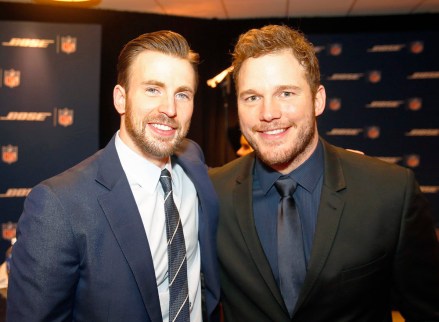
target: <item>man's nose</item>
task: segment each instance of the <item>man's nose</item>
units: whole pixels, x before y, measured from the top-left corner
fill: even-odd
[[[159,108],[159,112],[160,112],[167,115],[169,117],[175,117],[176,115],[176,105],[174,97],[174,95],[164,95],[161,103]]]

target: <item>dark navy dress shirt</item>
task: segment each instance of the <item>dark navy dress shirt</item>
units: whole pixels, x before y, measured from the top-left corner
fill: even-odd
[[[272,269],[274,277],[278,282],[277,245],[277,213],[280,196],[274,186],[275,182],[282,174],[263,164],[260,160],[256,158],[253,176],[253,211],[256,228],[264,251]],[[308,265],[317,219],[317,214],[319,206],[323,180],[324,165],[323,148],[322,144],[319,140],[319,144],[309,159],[296,169],[287,175],[298,183],[294,197],[296,204],[302,223],[302,227],[304,238],[305,258]]]

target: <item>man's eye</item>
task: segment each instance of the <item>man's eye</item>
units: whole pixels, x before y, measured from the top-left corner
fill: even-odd
[[[190,100],[190,95],[189,95],[185,93],[177,93],[176,97],[178,98],[176,99],[183,100]]]
[[[258,98],[257,96],[253,95],[251,96],[249,96],[245,98],[245,101],[248,102],[253,102],[257,100]]]
[[[290,97],[294,95],[294,93],[289,91],[283,91],[281,94],[282,97]]]
[[[155,88],[147,88],[146,91],[148,94],[155,95],[159,94],[159,90]]]

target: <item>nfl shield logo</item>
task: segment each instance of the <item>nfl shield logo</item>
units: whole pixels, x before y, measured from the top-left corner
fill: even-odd
[[[421,41],[415,41],[410,44],[410,51],[414,54],[418,54],[423,52],[424,48],[424,43]]]
[[[7,223],[3,223],[2,226],[2,238],[6,240],[11,240],[16,237],[16,223],[9,222]]]
[[[62,109],[59,109],[58,112],[58,123],[63,126],[65,127],[69,126],[73,124],[74,111],[70,109],[66,108]]]
[[[406,155],[404,159],[406,166],[410,167],[411,168],[415,168],[419,166],[420,164],[420,156],[415,154],[410,154],[412,155]]]
[[[339,98],[331,98],[329,101],[329,109],[333,111],[338,111],[341,107],[341,99]]]
[[[20,71],[14,70],[15,69],[11,69],[9,70],[5,70],[4,73],[4,82],[5,86],[12,88],[16,87],[20,85]]]
[[[333,43],[335,44],[331,44],[329,50],[330,55],[335,56],[339,56],[342,52],[342,45],[338,43]]]
[[[412,98],[408,100],[408,104],[407,104],[409,109],[413,111],[416,111],[421,109],[422,107],[422,99],[420,98]]]
[[[17,161],[18,159],[18,147],[16,146],[8,145],[6,146],[2,146],[2,161],[6,163],[11,164]]]
[[[70,54],[76,51],[76,37],[67,36],[65,37],[61,37],[61,51],[67,54]]]
[[[376,70],[369,72],[368,79],[370,83],[377,83],[381,81],[381,72],[377,70]]]
[[[379,138],[380,134],[380,128],[377,126],[369,126],[371,127],[367,127],[365,133],[366,137],[367,137],[371,139],[375,139]]]

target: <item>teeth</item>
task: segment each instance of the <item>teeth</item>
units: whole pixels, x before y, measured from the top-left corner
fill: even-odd
[[[264,132],[266,134],[273,135],[281,133],[285,131],[285,129],[275,129],[277,130],[273,130]]]
[[[161,124],[152,124],[152,126],[158,129],[166,131],[172,130],[172,128],[168,126]]]

